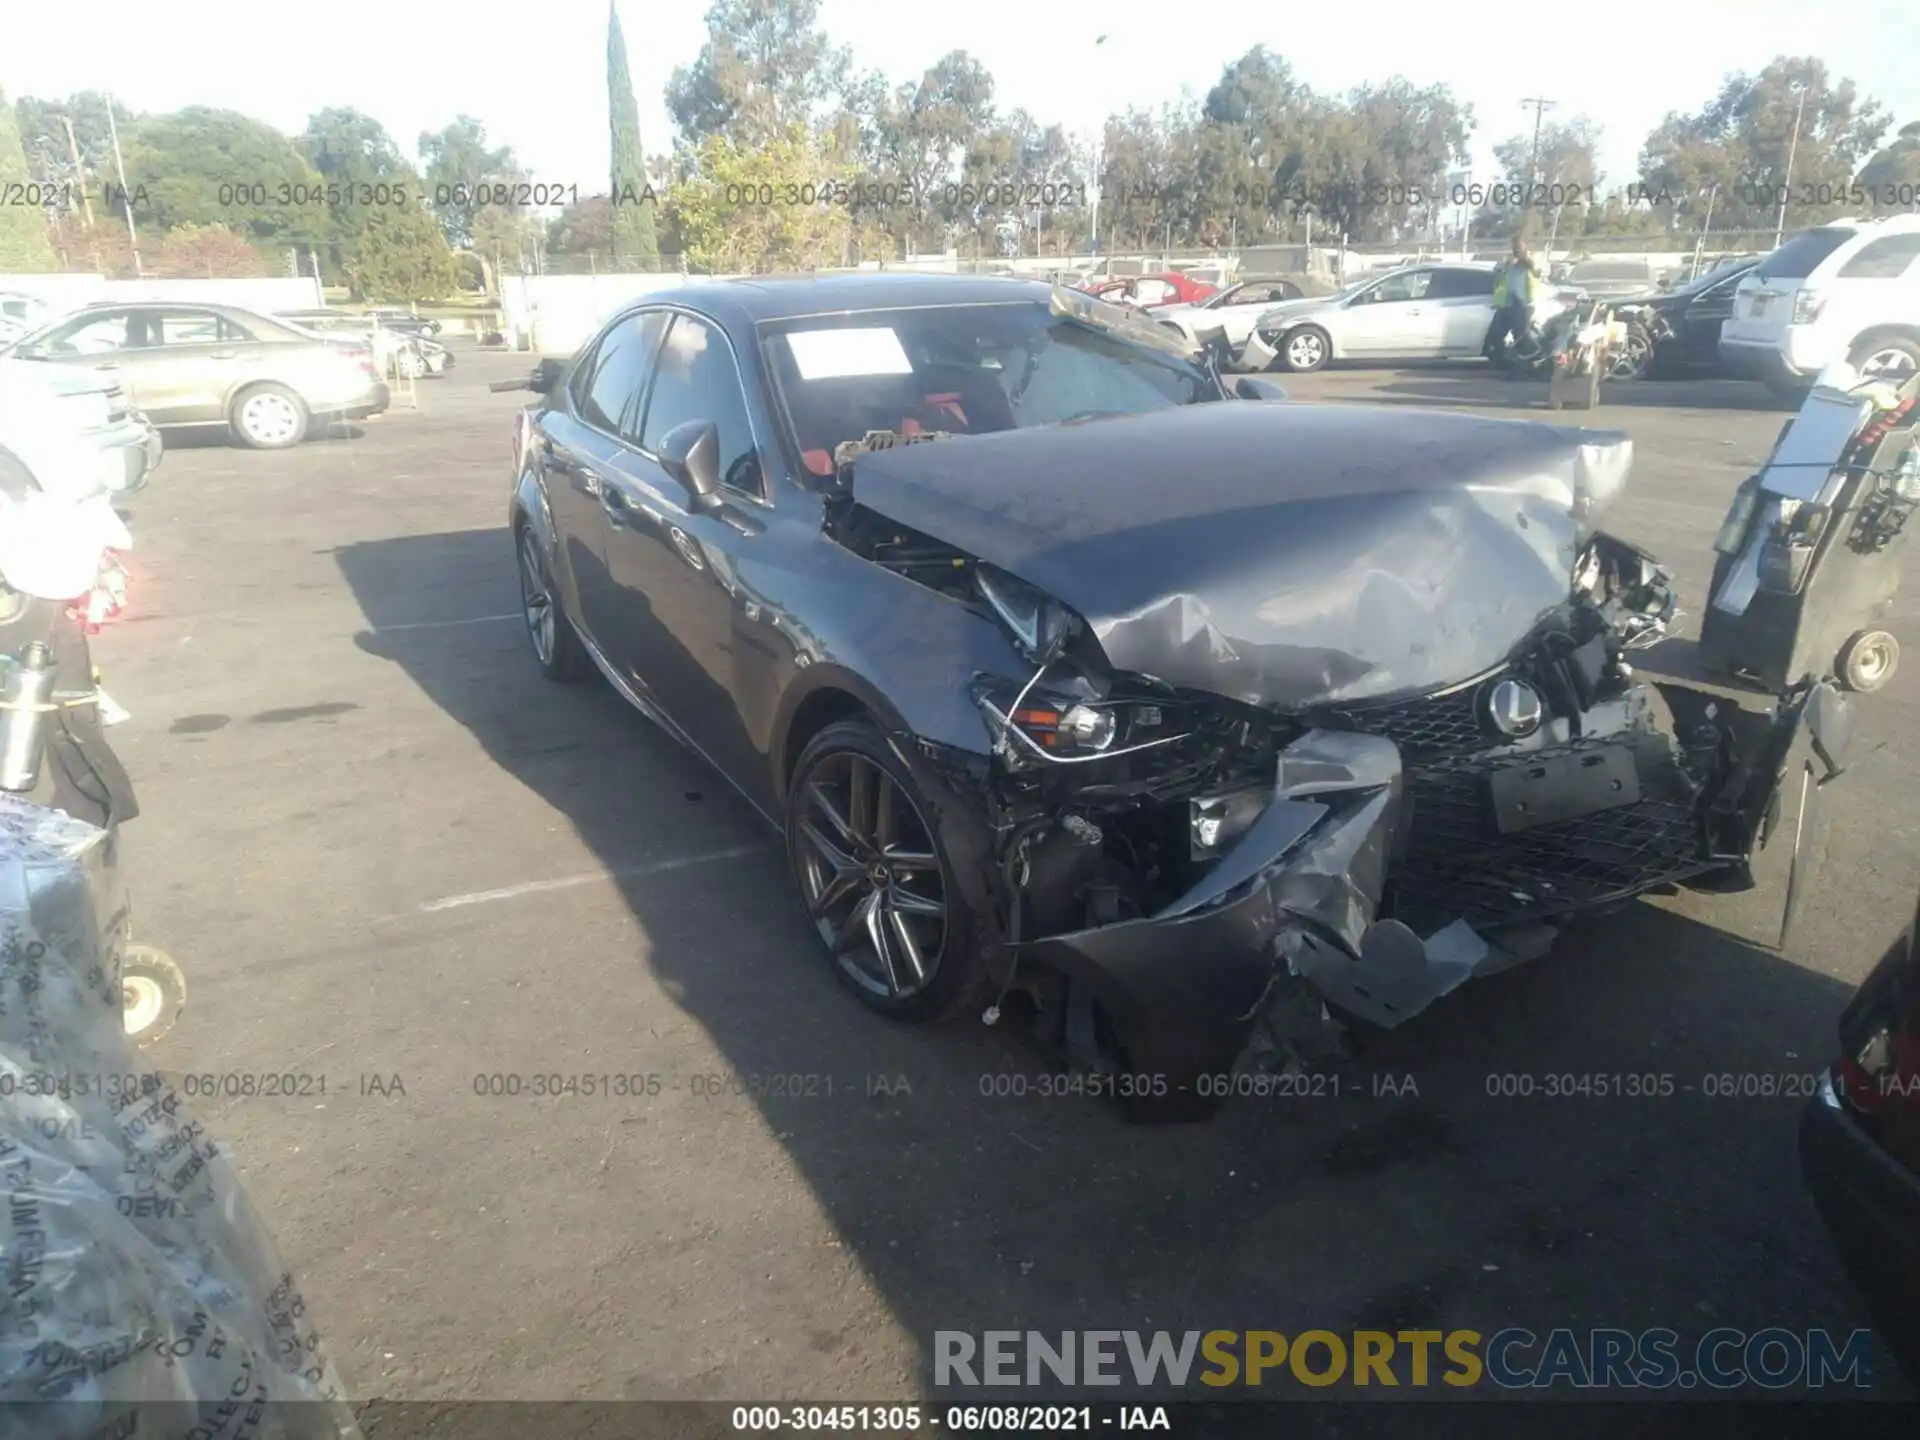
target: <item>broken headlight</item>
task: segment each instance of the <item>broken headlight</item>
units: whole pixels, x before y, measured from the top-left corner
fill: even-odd
[[[975,689],[975,697],[998,740],[1001,753],[1013,762],[1035,761],[1080,762],[1117,756],[1183,739],[1186,733],[1170,723],[1167,712],[1158,704],[1076,697],[984,679]]]
[[[976,568],[976,580],[981,596],[995,612],[1027,658],[1039,662],[1056,655],[1073,633],[1077,618],[1066,607],[1032,586],[983,563]]]

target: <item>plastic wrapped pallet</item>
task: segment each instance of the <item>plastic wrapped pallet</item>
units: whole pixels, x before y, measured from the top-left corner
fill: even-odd
[[[129,918],[115,866],[115,834],[0,793],[0,1210],[0,1437],[182,1436],[210,1440],[353,1440],[359,1433],[302,1297],[224,1155],[160,1076],[143,1072],[122,1021],[119,972]]]

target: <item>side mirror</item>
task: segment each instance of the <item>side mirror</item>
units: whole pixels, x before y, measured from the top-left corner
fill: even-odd
[[[691,508],[700,513],[713,513],[725,504],[720,495],[719,440],[717,425],[710,421],[696,420],[686,422],[669,431],[661,440],[658,458],[666,472],[687,492]]]
[[[543,357],[536,364],[528,382],[528,389],[540,394],[551,394],[559,387],[566,368],[566,362],[554,357]]]
[[[1246,400],[1286,400],[1289,394],[1283,387],[1257,376],[1247,375],[1235,378],[1232,391],[1238,398]]]

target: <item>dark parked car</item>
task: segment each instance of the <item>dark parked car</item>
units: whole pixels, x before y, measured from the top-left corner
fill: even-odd
[[[1807,1182],[1838,1252],[1877,1329],[1913,1389],[1920,1390],[1920,950],[1915,949],[1917,921],[1892,946],[1843,1013],[1840,1023],[1841,1058],[1804,1114],[1800,1151]]]
[[[94,305],[72,313],[23,338],[6,353],[31,361],[116,370],[134,403],[161,429],[221,427],[251,448],[283,448],[298,444],[328,418],[364,419],[387,410],[391,395],[370,353],[351,351],[291,324],[230,305],[145,301]]]
[[[1719,332],[1731,312],[1736,288],[1758,263],[1758,259],[1745,261],[1703,274],[1670,291],[1644,299],[1618,302],[1618,313],[1640,319],[1654,339],[1646,375],[1665,376],[1696,368],[1719,368]]]
[[[1741,870],[1800,725],[1828,687],[1799,686],[1769,719],[1677,687],[1661,708],[1621,658],[1673,612],[1664,570],[1588,523],[1625,479],[1632,449],[1625,436],[1438,412],[1292,404],[1249,376],[1229,388],[1170,331],[1073,291],[989,278],[870,276],[701,282],[626,308],[568,363],[544,361],[526,385],[545,396],[518,418],[510,518],[535,658],[551,679],[603,674],[629,701],[714,764],[783,835],[799,894],[840,976],[876,1011],[916,1021],[992,1006],[1019,990],[1069,1055],[1112,1077],[1122,1097],[1202,1108],[1266,1003],[1304,984],[1371,1022],[1396,1025],[1472,975],[1536,952],[1556,924],[1669,882]]]

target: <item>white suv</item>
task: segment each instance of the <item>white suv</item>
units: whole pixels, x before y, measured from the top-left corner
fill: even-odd
[[[1732,312],[1720,331],[1719,354],[1724,367],[1734,375],[1762,380],[1778,393],[1797,396],[1809,391],[1826,365],[1844,360],[1860,371],[1877,371],[1902,378],[1920,369],[1920,214],[1875,221],[1853,219],[1833,222],[1798,234],[1764,259],[1736,290]]]

